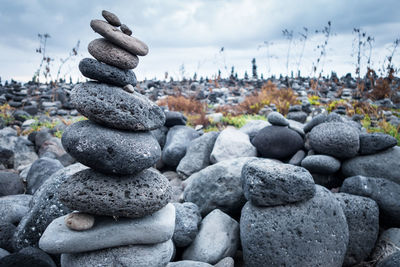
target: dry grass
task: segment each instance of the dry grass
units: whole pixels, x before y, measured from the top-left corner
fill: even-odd
[[[259,92],[255,92],[251,95],[246,97],[244,101],[239,104],[235,106],[225,106],[218,109],[217,111],[226,114],[238,115],[243,114],[256,114],[266,105],[275,104],[278,111],[283,114],[286,115],[288,112],[290,105],[300,104],[295,93],[291,88],[285,89],[278,89],[275,84],[270,81],[269,80],[261,89]]]
[[[179,94],[176,96],[169,96],[166,98],[158,100],[157,103],[160,106],[168,106],[168,110],[175,111],[183,112],[187,116],[189,125],[201,125],[206,126],[210,123],[206,116],[207,104],[199,101],[194,98],[186,98]]]

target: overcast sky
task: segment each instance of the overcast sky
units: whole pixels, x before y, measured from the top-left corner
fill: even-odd
[[[122,22],[128,25],[133,31],[133,35],[149,45],[149,54],[145,57],[141,57],[138,67],[134,70],[139,80],[146,78],[164,78],[165,72],[174,77],[201,75],[211,77],[220,69],[225,77],[233,66],[241,78],[246,70],[251,74],[251,59],[256,58],[259,74],[263,73],[265,78],[271,74],[287,74],[287,69],[297,71],[299,64],[302,74],[309,75],[320,51],[317,46],[325,41],[321,34],[315,34],[315,30],[320,30],[331,20],[333,33],[326,48],[326,56],[322,58],[317,73],[323,68],[325,74],[333,70],[340,75],[355,71],[356,58],[352,57],[354,36],[352,32],[354,27],[360,28],[375,39],[372,51],[372,65],[377,69],[381,66],[394,40],[400,37],[400,0],[394,0],[308,0],[140,0],[118,0],[108,1],[92,0],[2,0],[0,12],[0,75],[3,81],[12,78],[21,81],[29,81],[40,63],[41,55],[34,51],[39,45],[37,33],[48,33],[52,37],[48,40],[47,55],[54,59],[51,65],[51,74],[55,77],[60,64],[60,59],[67,57],[71,49],[80,40],[79,54],[64,65],[61,71],[62,76],[82,79],[77,67],[80,59],[90,56],[87,51],[87,46],[90,41],[99,37],[90,27],[90,19],[101,19],[101,11],[105,9],[117,14]],[[281,33],[285,28],[293,32],[293,41],[291,45],[288,68],[286,67],[289,42]],[[299,39],[304,26],[309,29],[302,60],[300,56],[304,42]],[[395,64],[400,65],[400,48],[394,56]],[[366,69],[366,57],[362,57],[361,68]],[[364,53],[368,54],[367,45]],[[263,45],[267,41],[269,46]]]

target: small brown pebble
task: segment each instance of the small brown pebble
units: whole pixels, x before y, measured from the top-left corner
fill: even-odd
[[[132,31],[131,30],[127,25],[123,24],[120,26],[121,31],[127,35],[131,36],[132,35]]]
[[[121,23],[118,17],[114,14],[108,11],[104,10],[102,12],[102,16],[105,18],[108,23],[112,25],[117,27],[122,25],[121,24]]]
[[[68,228],[73,230],[80,231],[87,230],[93,227],[94,223],[95,220],[93,215],[88,214],[79,212],[75,212],[68,214],[65,218],[65,223]]]
[[[128,84],[124,86],[123,89],[125,91],[129,93],[131,93],[135,92],[135,91],[134,87],[130,84]]]

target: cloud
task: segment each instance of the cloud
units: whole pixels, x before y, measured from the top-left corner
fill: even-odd
[[[332,29],[335,34],[330,44],[331,56],[327,61],[326,67],[339,68],[344,72],[355,68],[349,63],[353,36],[351,34],[353,27],[360,27],[375,38],[375,54],[384,59],[385,48],[397,37],[400,23],[397,10],[400,6],[400,2],[393,0],[346,1],[304,0],[276,0],[272,1],[258,0],[194,0],[190,1],[172,0],[143,0],[139,1],[119,0],[112,1],[46,0],[3,0],[0,12],[0,65],[0,73],[4,78],[19,77],[25,80],[30,79],[40,60],[40,56],[34,52],[38,44],[37,33],[49,33],[48,52],[55,60],[53,64],[56,69],[60,58],[65,57],[78,40],[81,40],[80,56],[89,56],[86,50],[88,43],[97,36],[89,26],[90,19],[101,18],[101,10],[106,9],[118,14],[123,23],[131,27],[135,35],[147,43],[151,49],[149,55],[141,60],[138,69],[138,77],[163,76],[164,72],[176,73],[183,62],[190,72],[198,71],[210,75],[226,65],[234,65],[243,73],[245,69],[250,70],[250,61],[253,56],[263,65],[258,68],[267,70],[265,50],[256,48],[265,41],[273,41],[272,53],[279,58],[270,61],[274,72],[286,72],[285,64],[287,44],[282,35],[282,29],[294,30],[295,40],[304,25],[312,32],[325,26],[328,21],[332,21]],[[314,49],[319,41],[318,36],[310,37],[304,53],[303,68],[309,70],[316,53]],[[295,45],[292,52],[291,68],[295,69],[300,48]],[[225,52],[222,56],[218,52],[221,47],[225,47]],[[79,73],[74,70],[73,76],[78,77]]]

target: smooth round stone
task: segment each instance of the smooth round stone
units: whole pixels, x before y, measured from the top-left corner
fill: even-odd
[[[80,61],[79,65],[79,69],[84,76],[91,79],[97,80],[97,81],[115,85],[118,86],[124,86],[129,84],[135,87],[137,82],[134,72],[130,70],[125,70],[109,65],[100,62],[94,59],[89,58],[85,58]]]
[[[71,253],[77,253],[135,244],[151,244],[163,242],[171,239],[174,231],[175,223],[175,207],[171,204],[167,204],[164,208],[148,216],[137,218],[118,218],[117,220],[109,216],[97,216],[95,225],[90,229],[86,231],[75,231],[67,228],[64,222],[66,216],[60,217],[52,221],[43,234],[39,242],[39,247],[48,253],[54,254]]]
[[[301,163],[301,166],[305,168],[312,173],[327,174],[332,174],[336,172],[340,169],[341,164],[340,161],[333,157],[326,155],[311,155],[304,158]]]
[[[92,20],[90,25],[94,31],[98,33],[111,42],[134,55],[143,56],[147,55],[149,49],[147,45],[138,39],[134,37],[128,35],[122,32],[113,26],[106,22],[101,20]]]
[[[286,127],[278,126],[269,126],[260,130],[256,136],[252,140],[253,145],[255,146],[262,157],[269,158],[282,159],[290,157],[303,147],[303,139],[297,132]]]
[[[65,205],[73,210],[78,210],[82,212],[98,215],[113,216],[118,216],[135,218],[142,217],[153,213],[159,210],[167,204],[171,198],[171,188],[167,179],[157,171],[153,169],[148,169],[143,171],[136,175],[124,176],[117,176],[109,175],[97,172],[91,169],[88,169],[72,175],[69,180],[64,182],[59,191],[61,200]]]
[[[287,119],[293,120],[301,123],[305,123],[305,122],[307,118],[307,113],[306,113],[302,111],[297,111],[293,112],[289,112],[287,115]]]
[[[93,251],[73,254],[61,254],[61,267],[101,266],[133,266],[137,267],[158,266],[156,267],[166,266],[171,259],[174,252],[174,246],[172,241],[170,240],[163,242],[150,245],[132,245]]]
[[[135,91],[134,87],[130,84],[128,84],[124,86],[123,89],[125,91],[129,93],[131,93],[135,92]]]
[[[251,143],[248,135],[237,129],[233,127],[228,127],[221,131],[216,140],[211,152],[210,157],[210,162],[215,163],[226,160],[235,158],[244,157],[257,157],[257,150]]]
[[[92,215],[79,212],[74,212],[67,215],[66,216],[64,220],[67,227],[72,230],[81,231],[90,229],[93,227],[95,220],[94,216]]]
[[[258,206],[269,206],[282,205],[306,200],[312,198],[315,193],[315,185],[311,174],[304,168],[288,164],[284,164],[275,162],[273,160],[256,158],[256,159],[248,161],[243,167],[241,173],[242,185],[245,197],[254,204]]]
[[[215,209],[204,218],[201,224],[199,233],[194,240],[185,250],[182,256],[182,260],[191,260],[205,262],[212,264],[214,264],[226,257],[230,257],[234,256],[240,243],[239,232],[239,223],[228,215],[217,209]]]
[[[102,38],[98,38],[90,42],[88,46],[88,50],[91,55],[98,60],[107,64],[117,67],[121,69],[133,69],[137,67],[139,60],[137,56],[130,53],[112,43],[106,39]]]
[[[121,24],[120,19],[114,13],[104,10],[102,11],[102,15],[107,22],[112,25],[117,27],[122,25]]]
[[[80,113],[95,122],[111,128],[126,130],[141,131],[146,131],[155,129],[161,127],[165,122],[165,115],[161,108],[144,96],[135,92],[131,93],[125,92],[122,88],[94,82],[89,82],[76,85],[71,92],[71,101]]]
[[[316,126],[312,129],[309,135],[309,139],[312,149],[316,152],[320,154],[324,154],[333,156],[339,158],[347,158],[354,157],[357,153],[359,149],[359,133],[355,128],[348,125],[344,123],[338,122],[332,122],[330,123],[323,123]]]
[[[131,132],[107,128],[87,120],[77,122],[66,128],[62,137],[62,143],[66,151],[72,155],[77,161],[98,171],[106,173],[123,174],[132,174],[137,173],[152,166],[157,162],[161,155],[161,150],[157,141],[150,132]]]
[[[271,125],[282,126],[288,126],[289,124],[288,120],[281,114],[278,112],[273,112],[269,113],[267,118],[269,123],[273,124]]]
[[[132,35],[132,31],[127,25],[123,24],[120,26],[121,31],[125,34],[130,36]]]

